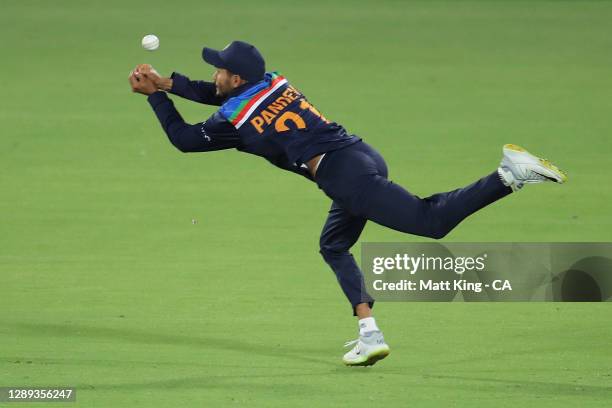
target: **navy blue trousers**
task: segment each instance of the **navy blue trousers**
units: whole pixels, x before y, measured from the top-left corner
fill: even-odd
[[[374,300],[366,291],[362,273],[349,250],[355,244],[368,220],[401,232],[437,239],[443,238],[458,224],[469,215],[512,192],[511,188],[503,185],[496,171],[463,188],[422,198],[412,194],[388,179],[388,169],[382,156],[369,145],[361,141],[347,147],[326,153],[318,168],[315,180],[317,184],[333,201],[329,214],[320,238],[320,253],[335,273],[340,286],[352,305],[354,315],[356,305],[362,303],[373,305]]]

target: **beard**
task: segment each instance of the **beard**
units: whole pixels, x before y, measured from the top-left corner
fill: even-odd
[[[231,85],[227,84],[220,85],[216,84],[215,83],[216,89],[216,95],[220,97],[227,97],[231,91]]]

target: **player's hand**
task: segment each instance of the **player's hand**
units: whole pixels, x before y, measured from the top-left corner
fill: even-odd
[[[150,79],[141,74],[136,70],[135,70],[130,73],[128,79],[132,89],[132,92],[139,93],[146,95],[150,95],[158,90],[154,82]]]
[[[158,90],[171,91],[173,84],[173,78],[163,77],[149,64],[139,64],[134,70],[139,73],[152,80],[155,84]]]
[[[135,71],[150,79],[157,87],[159,89],[161,89],[162,82],[162,78],[160,74],[149,64],[140,64],[136,67]]]

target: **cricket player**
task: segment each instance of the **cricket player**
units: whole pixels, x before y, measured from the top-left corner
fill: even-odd
[[[241,41],[234,41],[222,50],[203,48],[203,60],[215,67],[213,82],[194,81],[176,72],[169,77],[163,77],[148,64],[138,65],[128,76],[133,91],[149,96],[148,100],[169,140],[180,152],[207,152],[225,149],[233,149],[263,157],[279,168],[296,173],[314,182],[333,201],[320,238],[320,253],[334,272],[342,289],[352,306],[353,315],[358,316],[359,338],[346,344],[355,346],[342,357],[346,365],[371,365],[388,355],[390,350],[371,313],[374,300],[366,291],[362,273],[349,250],[355,244],[368,220],[398,231],[436,239],[443,238],[465,218],[482,208],[522,188],[524,184],[550,181],[563,184],[568,177],[547,160],[536,157],[519,146],[508,144],[503,147],[503,156],[499,167],[484,177],[465,187],[424,198],[416,196],[389,180],[387,166],[382,156],[360,138],[320,113],[297,88],[278,72],[266,72],[264,59],[256,47]],[[166,92],[200,103],[219,106],[218,110],[203,123],[186,124]]]

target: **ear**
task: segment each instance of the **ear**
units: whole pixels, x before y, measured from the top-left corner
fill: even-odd
[[[231,82],[233,87],[235,88],[242,85],[247,82],[246,80],[242,79],[239,75],[235,74],[233,74],[231,78]]]

